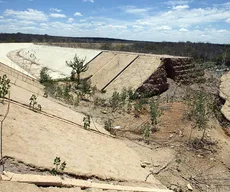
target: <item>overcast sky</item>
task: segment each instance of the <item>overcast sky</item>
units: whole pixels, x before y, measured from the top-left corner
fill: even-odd
[[[66,36],[85,37],[105,37],[135,40],[158,41],[185,41],[200,42],[223,43],[230,43],[230,1],[222,0],[177,0],[173,1],[155,0],[66,0],[0,0],[0,32],[17,32]]]

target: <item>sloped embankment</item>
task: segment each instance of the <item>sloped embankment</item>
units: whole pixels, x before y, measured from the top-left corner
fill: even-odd
[[[220,97],[224,99],[225,101],[225,103],[221,110],[222,114],[230,121],[230,72],[229,72],[225,74],[221,77],[220,93]]]

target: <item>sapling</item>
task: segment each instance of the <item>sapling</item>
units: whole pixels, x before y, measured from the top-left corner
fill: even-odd
[[[52,175],[56,176],[58,172],[63,172],[66,167],[67,163],[65,161],[61,163],[61,158],[60,157],[56,157],[54,160],[53,165],[55,165],[55,169],[54,167],[50,172]]]
[[[84,129],[89,129],[90,127],[91,120],[90,119],[90,115],[86,115],[83,119],[84,127]]]
[[[35,105],[37,105],[37,99],[36,95],[32,94],[32,95],[29,100],[30,100],[30,104],[29,102],[30,108],[31,106],[34,110],[35,109]]]
[[[32,95],[29,100],[30,100],[29,107],[30,105],[30,109],[31,107],[34,111],[38,110],[41,111],[42,110],[42,106],[41,105],[37,103],[37,98],[35,94],[32,94]]]
[[[8,93],[10,88],[10,79],[7,78],[7,75],[4,74],[2,77],[0,75],[0,98],[4,98]]]
[[[121,100],[119,92],[115,91],[114,90],[113,94],[109,100],[109,103],[111,107],[113,112],[114,112],[119,108],[121,104]]]
[[[162,115],[162,112],[160,108],[159,109],[159,105],[158,101],[151,100],[150,103],[150,114],[151,124],[156,127],[158,125],[160,116]]]
[[[109,119],[104,122],[104,126],[105,130],[109,131],[110,133],[112,129],[112,121],[113,120]]]

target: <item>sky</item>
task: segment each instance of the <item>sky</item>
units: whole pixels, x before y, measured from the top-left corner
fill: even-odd
[[[230,1],[224,0],[132,0],[0,0],[0,33],[15,33],[19,32],[23,33],[44,34],[59,36],[88,37],[103,37],[134,40],[155,41],[159,42],[164,41],[170,41],[174,42],[181,41],[202,42],[230,44]]]

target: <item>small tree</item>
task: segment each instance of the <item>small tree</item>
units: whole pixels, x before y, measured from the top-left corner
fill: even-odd
[[[143,136],[146,142],[149,142],[149,138],[152,132],[150,123],[148,122],[147,122],[143,124],[141,128],[143,131]]]
[[[212,102],[213,100],[208,94],[201,91],[188,91],[189,94],[185,100],[189,100],[184,102],[187,108],[185,111],[185,117],[193,122],[193,127],[198,129],[199,130],[203,131],[202,136],[200,140],[203,141],[205,137],[207,128],[211,128],[208,125],[208,120],[212,113]],[[191,132],[189,140],[191,139],[192,129]]]
[[[156,127],[158,125],[160,116],[162,115],[162,112],[159,107],[159,102],[157,101],[151,100],[150,105],[150,112],[151,124]]]
[[[82,72],[86,72],[88,69],[88,65],[85,64],[85,59],[80,59],[76,54],[73,59],[73,61],[66,61],[67,66],[72,68],[71,75],[71,80],[74,81],[75,81],[75,75],[77,75],[76,81],[79,86],[80,82],[80,75]]]

